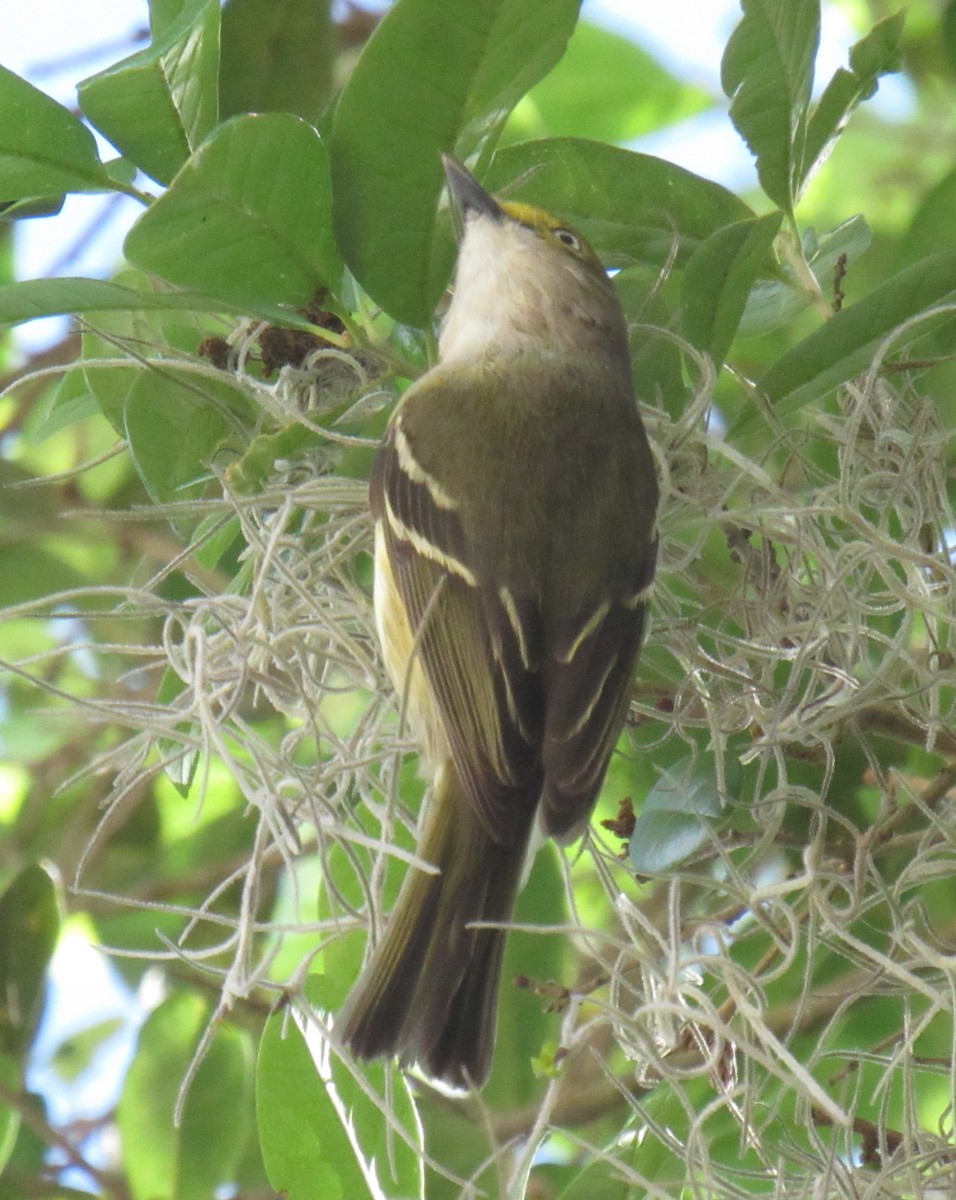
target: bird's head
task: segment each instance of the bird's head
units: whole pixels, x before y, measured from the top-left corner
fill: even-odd
[[[613,287],[595,251],[577,230],[539,207],[496,199],[455,158],[442,157],[460,246],[453,297],[440,338],[441,361],[490,352],[505,355],[524,351],[585,354],[627,354],[625,321]]]

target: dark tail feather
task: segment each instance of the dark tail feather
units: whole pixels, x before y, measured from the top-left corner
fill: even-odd
[[[499,984],[506,935],[504,930],[467,928],[471,922],[507,922],[511,916],[525,857],[527,836],[511,847],[492,842],[456,779],[432,800],[418,854],[441,869],[436,875],[410,868],[382,940],[335,1022],[338,1039],[359,1059],[396,1056],[406,1065],[418,1064],[432,1077],[461,1088],[481,1086],[489,1074],[494,1045]]]

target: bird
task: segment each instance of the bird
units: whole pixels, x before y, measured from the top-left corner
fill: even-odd
[[[529,859],[548,837],[567,845],[585,830],[627,714],[656,565],[658,487],[653,459],[632,385],[627,323],[608,274],[582,234],[538,207],[494,197],[460,161],[441,156],[459,245],[451,300],[439,333],[437,361],[400,398],[375,459],[368,493],[375,527],[374,610],[384,661],[418,745],[428,788],[416,853],[432,870],[410,867],[384,931],[335,1021],[334,1036],[355,1060],[390,1057],[449,1088],[468,1091],[484,1086],[493,1060],[502,961],[507,929]]]

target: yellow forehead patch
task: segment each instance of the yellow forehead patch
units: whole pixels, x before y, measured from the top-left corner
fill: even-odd
[[[580,246],[570,252],[589,262],[603,271],[600,260],[593,248],[576,228],[561,220],[544,210],[532,205],[516,201],[506,201],[498,200],[501,209],[512,219],[546,236],[552,234],[556,230],[568,230],[576,236]]]

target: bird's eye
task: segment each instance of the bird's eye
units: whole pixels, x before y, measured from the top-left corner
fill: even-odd
[[[579,238],[572,230],[562,227],[558,227],[553,230],[554,237],[572,251],[578,252],[581,248],[581,242]]]

